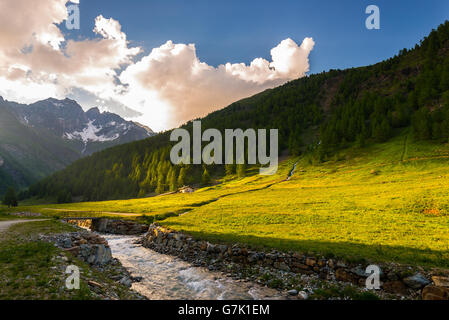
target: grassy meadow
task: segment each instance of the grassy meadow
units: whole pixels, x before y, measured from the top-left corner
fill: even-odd
[[[313,163],[308,156],[283,161],[277,175],[265,177],[256,175],[247,178],[230,180],[216,186],[202,189],[192,194],[175,194],[142,199],[57,205],[41,205],[21,207],[13,211],[31,211],[53,216],[105,216],[141,219],[150,222],[156,219],[162,225],[191,234],[196,237],[219,242],[243,242],[253,246],[314,253],[345,258],[354,261],[366,260],[374,262],[391,261],[415,265],[449,267],[449,145],[436,143],[416,143],[405,130],[402,134],[386,143],[373,145],[362,149],[347,149],[339,153],[330,161],[320,164]],[[299,162],[291,180],[284,181],[295,162]],[[9,211],[3,207],[4,214]]]

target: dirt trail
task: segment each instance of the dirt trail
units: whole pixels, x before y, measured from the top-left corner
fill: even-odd
[[[81,210],[65,209],[45,208],[42,209],[49,210],[60,212],[69,212],[88,213],[94,213],[92,214],[98,213],[112,215],[124,216],[133,217],[141,216],[145,213],[125,213],[117,212],[97,211]]]
[[[23,223],[41,221],[45,221],[49,219],[36,219],[32,220],[28,219],[23,219],[21,220],[16,220],[0,221],[0,233],[5,231],[11,226],[19,223]]]

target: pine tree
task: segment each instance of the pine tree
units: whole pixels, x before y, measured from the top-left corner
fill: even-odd
[[[159,177],[158,175],[157,186],[155,191],[157,194],[161,194],[164,193],[165,189],[164,182],[164,177],[165,176],[161,175]]]
[[[237,167],[237,174],[239,178],[242,178],[246,176],[246,164],[238,164]]]
[[[185,182],[186,178],[186,170],[183,166],[180,170],[179,176],[178,177],[177,184],[180,188],[181,187],[185,186],[186,180]]]
[[[211,183],[211,178],[207,169],[208,168],[204,168],[204,170],[202,176],[202,184],[203,186],[208,185]]]
[[[176,175],[176,171],[173,167],[169,169],[168,179],[169,187],[170,191],[176,191],[177,189],[177,182]]]
[[[235,164],[226,164],[225,167],[225,172],[227,176],[230,176],[234,174],[236,170],[236,168]]]
[[[9,207],[17,207],[18,205],[18,201],[15,189],[11,187],[7,190],[3,200],[3,204]]]

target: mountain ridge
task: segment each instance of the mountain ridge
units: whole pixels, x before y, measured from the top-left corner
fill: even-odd
[[[68,98],[61,100],[50,98],[27,105],[9,101],[0,96],[0,158],[0,194],[6,191],[7,186],[23,188],[55,171],[63,169],[65,166],[82,157],[115,145],[147,138],[155,134],[150,129],[126,120],[115,114],[107,112],[101,113],[98,108],[92,108],[85,112],[77,102]]]
[[[202,129],[215,128],[221,131],[232,128],[279,129],[279,151],[288,150],[292,155],[307,154],[311,162],[319,164],[332,158],[337,150],[353,145],[362,147],[367,144],[384,142],[410,126],[414,139],[447,142],[449,138],[449,22],[447,21],[434,30],[412,49],[403,49],[394,57],[369,66],[324,72],[304,77],[236,102],[201,119]],[[170,130],[147,140],[132,143],[109,149],[77,162],[30,188],[30,194],[42,197],[53,195],[62,189],[86,201],[139,197],[171,190],[186,183],[201,184],[208,175],[219,179],[225,175],[245,174],[245,169],[218,165],[204,166],[183,165],[174,167],[169,160],[170,147],[174,144],[169,141]],[[192,131],[192,121],[181,127]]]

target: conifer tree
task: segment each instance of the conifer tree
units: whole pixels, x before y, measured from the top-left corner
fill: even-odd
[[[238,164],[237,167],[237,174],[239,178],[242,178],[246,176],[246,164]]]
[[[211,182],[211,178],[207,169],[208,168],[204,168],[204,170],[202,176],[202,185],[209,185]]]
[[[5,195],[2,203],[10,208],[11,207],[17,207],[18,205],[18,201],[16,192],[14,188],[10,187],[7,191]]]
[[[186,180],[186,170],[183,166],[180,170],[179,176],[178,177],[177,184],[180,188],[181,187],[185,186]]]
[[[169,169],[168,179],[169,187],[170,191],[176,191],[177,189],[177,182],[176,175],[176,171],[173,167]]]

